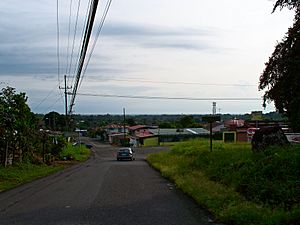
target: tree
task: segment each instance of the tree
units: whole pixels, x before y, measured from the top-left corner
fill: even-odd
[[[52,130],[63,130],[63,129],[65,126],[65,117],[62,115],[56,112],[53,111],[46,114],[45,115],[43,119],[46,126],[48,128]]]
[[[22,159],[23,155],[27,153],[28,147],[28,139],[33,131],[31,131],[35,124],[35,117],[27,104],[27,98],[25,93],[16,93],[15,89],[11,87],[7,87],[2,89],[0,93],[0,125],[1,129],[0,144],[0,160],[7,166],[7,160],[9,155],[12,155],[13,161],[16,154]]]
[[[282,10],[283,7],[286,7],[290,9],[296,9],[297,11],[297,7],[298,9],[300,5],[300,1],[298,0],[277,0],[274,6],[273,11],[274,13],[275,11],[279,6]]]
[[[134,118],[131,117],[126,119],[126,124],[130,125],[128,126],[133,126],[137,125],[134,119]]]
[[[262,90],[266,89],[264,96],[264,106],[266,106],[266,102],[274,101],[276,109],[288,117],[292,129],[296,132],[300,132],[300,73],[299,75],[300,67],[300,0],[278,0],[275,4],[273,10],[274,12],[279,6],[280,8],[287,7],[296,11],[293,25],[288,31],[281,42],[277,44],[273,53],[268,62],[265,64],[266,66],[260,78],[259,89]]]
[[[178,124],[179,128],[186,128],[191,127],[189,128],[194,127],[195,127],[195,123],[196,124],[193,116],[191,115],[186,115],[179,119]]]

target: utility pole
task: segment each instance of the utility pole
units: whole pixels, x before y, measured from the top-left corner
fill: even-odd
[[[72,88],[71,86],[67,86],[67,77],[68,76],[64,75],[64,87],[59,87],[59,89],[64,89],[65,99],[65,123],[67,130],[68,128],[68,108],[67,97],[68,93],[67,90]]]
[[[123,108],[123,131],[124,139],[123,144],[125,148],[126,131],[126,121],[125,112],[125,108]]]

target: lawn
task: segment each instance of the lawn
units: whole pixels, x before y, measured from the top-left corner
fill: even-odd
[[[149,163],[155,168],[161,171],[162,175],[175,182],[178,188],[182,189],[186,193],[191,196],[201,205],[205,207],[215,215],[217,219],[229,224],[299,224],[300,218],[300,209],[299,205],[300,197],[300,146],[292,146],[284,149],[272,147],[263,153],[256,154],[252,153],[250,144],[246,143],[237,143],[227,144],[220,142],[214,142],[214,147],[213,152],[209,152],[209,144],[207,140],[196,140],[198,141],[183,142],[172,147],[171,151],[150,155],[148,158]]]

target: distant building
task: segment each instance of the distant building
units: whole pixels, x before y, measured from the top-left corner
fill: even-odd
[[[149,129],[152,133],[159,136],[160,138],[160,142],[173,142],[186,140],[194,138],[197,138],[210,135],[209,134],[209,131],[203,128],[186,128],[182,129],[170,128],[171,129],[166,128],[158,129],[160,128],[157,129]]]
[[[156,128],[156,126],[137,125],[129,127],[130,141],[130,145],[133,146],[144,146],[157,145],[159,144],[159,140],[157,135],[156,135],[149,130],[152,128]]]
[[[120,124],[111,124],[104,127],[105,132],[106,130],[107,135],[119,133],[124,133],[124,126]],[[128,126],[125,126],[125,133],[128,133]]]

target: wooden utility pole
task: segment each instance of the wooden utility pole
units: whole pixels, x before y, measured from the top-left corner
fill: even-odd
[[[124,148],[125,146],[126,132],[126,119],[125,112],[125,108],[123,108],[123,133],[124,137],[122,138],[124,139],[123,142]]]
[[[67,86],[67,78],[66,80],[67,76],[65,74],[64,76],[64,87],[59,87],[60,89],[64,89],[65,99],[65,123],[67,130],[68,128],[68,106],[67,97],[68,93],[67,90],[72,88],[72,87]]]
[[[202,117],[202,120],[209,123],[210,125],[210,151],[212,151],[212,135],[213,137],[212,128],[212,123],[220,120],[220,116],[212,115],[208,116],[206,116]]]

